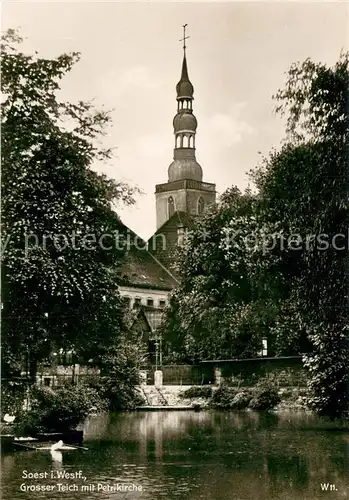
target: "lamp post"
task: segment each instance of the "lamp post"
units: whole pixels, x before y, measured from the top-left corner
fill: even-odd
[[[67,351],[67,360],[71,363],[72,369],[72,383],[74,386],[75,382],[75,359],[74,355],[75,353],[73,349]]]
[[[162,364],[162,341],[161,334],[158,333],[160,332],[156,332],[155,337],[155,345],[156,349],[155,356],[155,360],[156,369],[157,371],[159,367],[161,370]]]
[[[160,350],[159,355],[160,366],[162,369],[162,338],[160,334],[159,347],[159,352]]]
[[[155,340],[155,369],[157,372],[158,368],[158,338],[156,333]]]

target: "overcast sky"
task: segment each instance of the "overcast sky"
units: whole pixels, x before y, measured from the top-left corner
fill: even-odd
[[[197,159],[203,168],[205,182],[215,182],[219,193],[234,184],[244,189],[248,182],[246,172],[259,163],[261,153],[266,156],[273,146],[278,148],[284,135],[284,123],[273,114],[274,104],[271,97],[285,83],[285,73],[292,62],[308,58],[332,64],[338,59],[341,49],[348,46],[348,3],[255,2],[155,3],[77,2],[12,2],[2,4],[2,29],[21,27],[22,36],[28,37],[25,43],[25,50],[38,50],[41,56],[52,57],[68,51],[81,51],[82,59],[62,82],[63,96],[70,101],[95,98],[97,103],[113,109],[113,126],[104,142],[109,146],[117,146],[116,157],[106,165],[97,167],[110,176],[138,185],[146,193],[138,199],[135,207],[120,212],[125,223],[146,239],[155,231],[155,184],[167,181],[167,169],[172,160],[174,142],[172,122],[176,109],[175,86],[179,79],[182,59],[182,24],[188,23],[187,59],[190,78],[194,86],[194,112],[198,120],[196,145]]]

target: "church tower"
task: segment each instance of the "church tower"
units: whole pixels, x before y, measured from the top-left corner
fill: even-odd
[[[202,213],[207,205],[215,203],[215,184],[203,182],[203,171],[196,159],[196,140],[197,120],[193,112],[194,89],[188,75],[188,69],[186,55],[186,41],[187,37],[185,33],[186,25],[184,25],[183,50],[183,57],[181,77],[176,87],[177,98],[177,113],[173,119],[173,123],[175,143],[173,160],[168,169],[168,182],[156,185],[156,222],[158,231],[176,212],[180,218],[181,214],[191,217]]]

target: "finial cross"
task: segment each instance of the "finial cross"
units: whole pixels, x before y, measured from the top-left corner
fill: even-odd
[[[186,39],[190,38],[190,36],[186,36],[186,30],[187,24],[183,25],[183,38],[179,40],[184,42],[183,44],[183,48],[185,52],[186,49]]]

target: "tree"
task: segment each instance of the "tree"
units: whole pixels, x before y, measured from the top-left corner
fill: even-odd
[[[243,194],[234,186],[223,195],[217,207],[213,207],[195,220],[183,246],[179,249],[177,265],[181,280],[181,284],[171,297],[165,320],[162,328],[165,341],[170,352],[175,352],[179,359],[194,362],[198,360],[239,356],[248,357],[260,349],[261,343],[259,335],[255,337],[245,323],[245,308],[253,296],[254,291],[249,276],[248,262],[244,258],[244,249],[237,246],[235,265],[228,261],[224,244],[229,237],[223,230],[231,220],[235,221],[235,229],[241,239],[248,229],[248,222],[255,197],[248,191]],[[243,236],[238,232],[244,230]]]
[[[345,415],[348,410],[349,380],[348,363],[349,359],[348,340],[348,292],[349,288],[347,231],[348,225],[349,149],[348,92],[349,76],[348,55],[343,54],[333,68],[307,60],[290,68],[285,88],[277,93],[278,111],[287,114],[288,141],[280,152],[272,154],[262,169],[254,173],[260,192],[259,220],[267,224],[274,224],[278,229],[277,247],[267,253],[265,263],[276,262],[279,280],[285,284],[284,301],[293,313],[292,330],[306,333],[310,348],[304,357],[305,366],[309,369],[310,405],[321,414],[334,418]],[[281,337],[286,335],[287,324],[284,320],[277,328]],[[281,235],[286,248],[280,252]],[[298,249],[294,249],[296,234],[298,238]]]
[[[18,367],[25,352],[30,358],[30,371],[34,377],[37,363],[49,355],[53,349],[73,349],[80,360],[98,363],[124,330],[121,298],[117,289],[117,269],[123,252],[120,244],[110,243],[119,237],[123,227],[112,206],[118,202],[133,203],[133,189],[122,183],[109,179],[93,170],[93,162],[111,158],[112,152],[96,145],[96,141],[104,132],[110,120],[108,112],[93,109],[91,102],[68,103],[58,101],[60,81],[79,59],[79,53],[65,54],[51,60],[23,54],[18,47],[22,39],[10,29],[2,39],[2,90],[4,98],[2,104],[2,302],[3,374]]]

